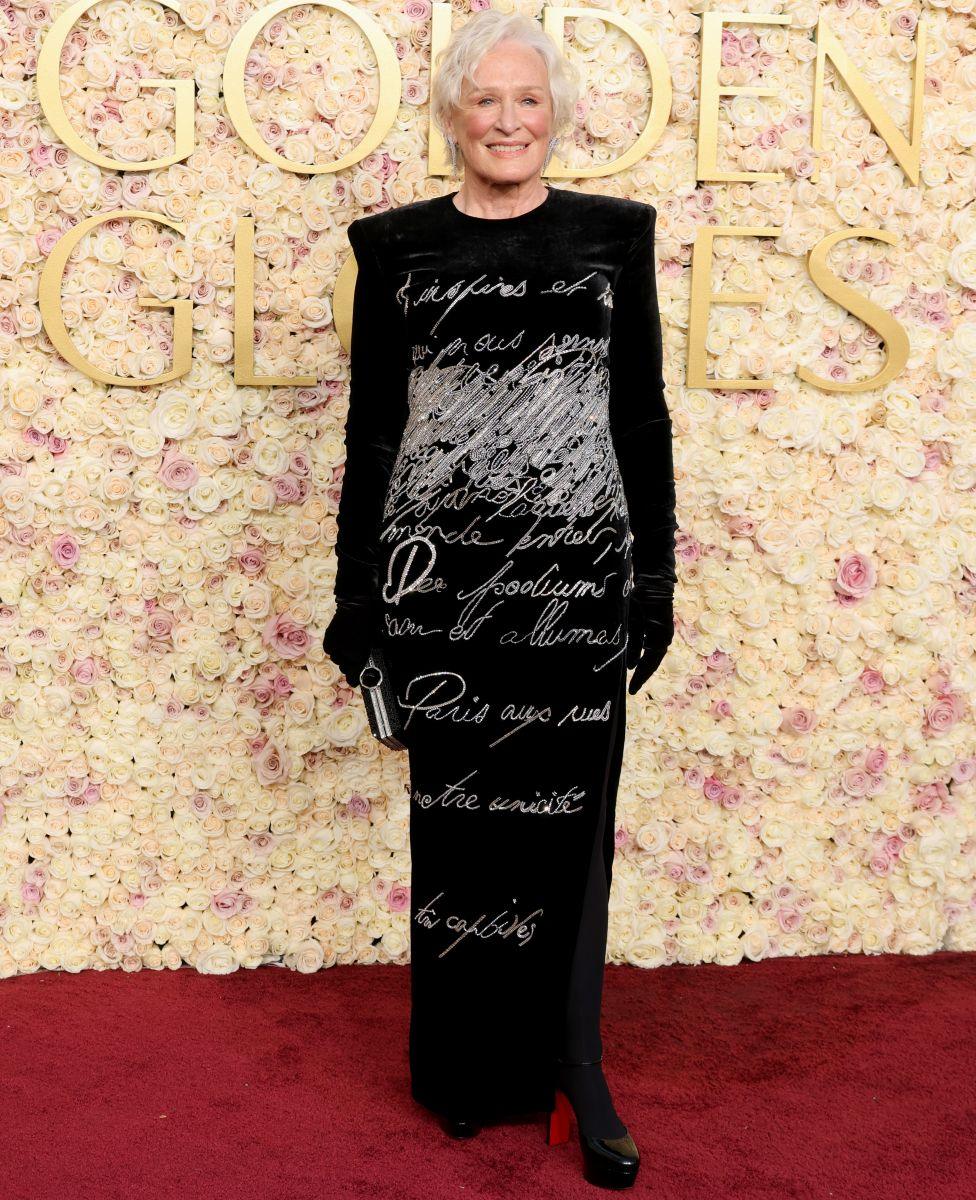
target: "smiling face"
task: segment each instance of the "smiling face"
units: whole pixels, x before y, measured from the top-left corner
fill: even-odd
[[[476,86],[464,81],[459,104],[454,108],[449,126],[463,156],[466,172],[473,172],[490,185],[519,184],[541,175],[551,135],[553,112],[545,62],[536,50],[517,41],[502,41],[483,56],[474,73]]]

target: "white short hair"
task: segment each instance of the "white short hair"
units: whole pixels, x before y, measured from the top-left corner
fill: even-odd
[[[464,78],[475,86],[474,72],[483,55],[501,41],[513,39],[537,50],[545,62],[553,113],[553,137],[571,129],[580,88],[578,71],[566,58],[552,38],[537,21],[519,12],[507,13],[492,9],[485,9],[468,18],[452,34],[448,43],[438,55],[431,93],[430,118],[442,134],[447,137],[446,120],[454,107],[459,106]]]

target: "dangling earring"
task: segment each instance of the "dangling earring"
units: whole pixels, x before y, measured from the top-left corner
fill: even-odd
[[[542,173],[544,173],[547,168],[549,162],[554,150],[554,148],[558,140],[555,136],[550,138],[548,145],[548,149],[542,168]]]
[[[451,171],[452,177],[456,178],[458,165],[457,158],[457,144],[454,139],[448,138],[448,144],[451,157]]]

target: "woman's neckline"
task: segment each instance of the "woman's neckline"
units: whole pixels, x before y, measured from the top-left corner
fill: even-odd
[[[504,228],[508,228],[515,224],[523,223],[534,218],[548,208],[557,189],[547,184],[547,195],[543,201],[525,212],[511,217],[503,218],[483,217],[463,212],[454,202],[454,198],[459,194],[459,188],[447,194],[446,198],[449,208],[461,221],[475,224],[481,227],[497,226]]]

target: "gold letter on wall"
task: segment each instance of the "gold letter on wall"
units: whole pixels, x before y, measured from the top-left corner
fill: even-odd
[[[595,17],[606,24],[613,24],[622,30],[637,46],[644,56],[652,81],[652,98],[648,121],[631,147],[609,162],[588,167],[576,166],[570,168],[563,166],[557,156],[553,153],[547,175],[556,178],[592,178],[611,175],[631,167],[650,152],[666,126],[670,115],[672,100],[672,91],[667,61],[661,49],[646,30],[629,19],[610,10],[587,7],[558,7],[546,6],[543,11],[543,28],[560,47],[564,42],[565,20],[577,17],[591,20]]]
[[[170,370],[150,378],[133,378],[114,376],[93,365],[80,354],[70,340],[63,318],[60,293],[66,263],[73,249],[90,230],[111,220],[141,218],[162,224],[184,235],[184,226],[157,213],[141,210],[122,210],[90,216],[63,235],[54,246],[42,270],[39,283],[39,306],[45,331],[62,357],[85,375],[102,383],[130,386],[148,386],[170,381],[185,374],[191,368],[192,348],[192,302],[188,299],[164,300],[139,298],[140,304],[147,307],[172,307],[174,315],[173,341],[174,349],[174,365]]]
[[[254,274],[253,251],[254,217],[243,216],[235,231],[235,278],[234,309],[235,383],[239,385],[258,386],[310,386],[318,382],[314,376],[272,377],[268,376],[256,377],[254,363],[253,313],[254,299]]]
[[[395,119],[400,104],[401,76],[398,59],[378,23],[361,8],[340,0],[306,0],[309,4],[320,5],[342,13],[360,28],[373,50],[378,65],[380,90],[376,114],[360,145],[334,162],[320,165],[299,163],[288,160],[263,141],[248,111],[244,87],[245,65],[253,43],[263,28],[273,17],[290,8],[306,4],[305,0],[274,0],[250,17],[235,36],[227,52],[223,77],[224,97],[228,113],[241,139],[262,159],[284,170],[312,174],[339,171],[358,162],[378,146]]]
[[[777,237],[783,230],[779,228],[761,227],[705,226],[698,230],[692,253],[692,265],[688,339],[687,387],[723,389],[760,389],[774,386],[770,379],[743,379],[723,380],[708,378],[706,371],[706,344],[709,309],[712,302],[731,304],[761,303],[765,297],[760,293],[710,292],[710,273],[713,243],[716,236],[740,236]]]
[[[852,229],[843,229],[829,235],[810,250],[808,257],[808,267],[811,278],[824,294],[878,332],[884,341],[887,353],[887,361],[881,371],[872,378],[846,382],[819,377],[802,365],[797,368],[797,374],[802,380],[830,392],[857,393],[869,391],[882,386],[900,373],[907,363],[910,347],[907,333],[891,314],[880,308],[830,273],[826,262],[828,252],[837,242],[856,237],[872,237],[892,245],[897,241],[895,235],[879,229],[860,227]]]
[[[700,62],[700,93],[699,138],[697,177],[698,181],[747,181],[780,180],[784,176],[779,172],[742,172],[720,171],[717,165],[717,142],[720,95],[772,95],[779,91],[774,87],[734,86],[719,86],[717,77],[721,66],[721,37],[725,23],[790,24],[791,17],[776,15],[709,11],[702,15],[702,44]]]
[[[87,144],[71,126],[60,93],[59,69],[63,46],[74,24],[98,0],[77,0],[54,21],[39,51],[36,70],[38,98],[46,119],[57,136],[69,149],[84,159],[102,168],[124,171],[145,171],[169,166],[188,157],[194,150],[194,82],[192,78],[175,80],[143,79],[138,81],[139,88],[168,87],[173,89],[175,97],[175,151],[170,155],[151,161],[124,162],[109,158]],[[180,8],[178,0],[157,0],[162,6],[178,13]]]
[[[821,15],[817,27],[817,50],[812,119],[811,146],[818,151],[823,149],[822,122],[825,57],[830,57],[837,73],[845,82],[876,130],[913,184],[918,185],[923,117],[924,72],[926,48],[925,25],[920,19],[917,26],[917,41],[912,86],[910,142],[896,127],[886,107],[885,101],[876,97],[869,88],[868,82],[853,62]],[[812,182],[817,182],[818,172],[816,165],[810,177]]]

